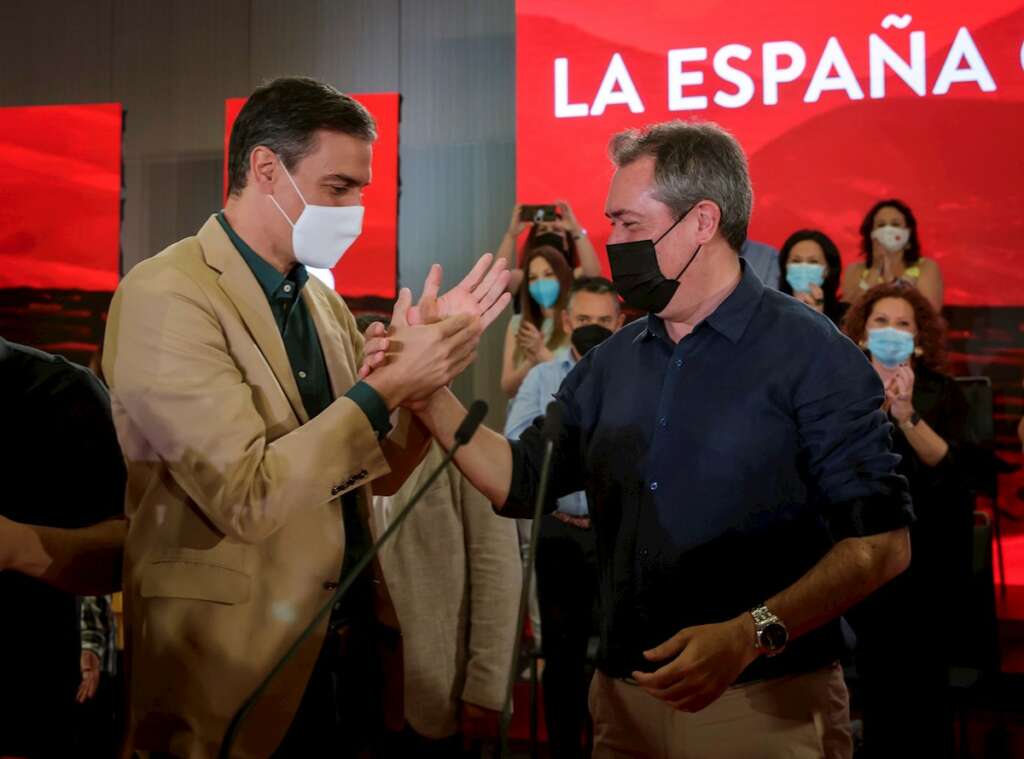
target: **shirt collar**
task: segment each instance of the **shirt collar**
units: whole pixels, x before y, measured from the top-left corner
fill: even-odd
[[[305,266],[297,262],[287,275],[283,275],[254,251],[237,233],[230,225],[222,211],[215,216],[231,241],[251,270],[269,301],[280,300],[295,301],[308,279],[308,273]]]
[[[760,302],[764,292],[764,286],[747,262],[740,257],[741,278],[735,289],[704,321],[735,344],[740,341]],[[640,341],[655,337],[671,342],[662,318],[649,313],[646,326],[637,336],[634,341]]]
[[[575,365],[576,361],[573,356],[570,346],[564,346],[553,353],[553,361],[557,362],[560,365],[567,365],[571,367]]]

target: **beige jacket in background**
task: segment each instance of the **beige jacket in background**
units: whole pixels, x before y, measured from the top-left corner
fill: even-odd
[[[126,509],[130,525],[125,551],[124,588],[127,628],[128,750],[157,751],[190,758],[215,757],[230,718],[327,599],[339,576],[345,546],[339,496],[356,488],[362,509],[368,508],[371,481],[391,470],[364,411],[343,395],[355,383],[363,343],[344,301],[312,276],[301,293],[316,325],[336,401],[312,421],[308,421],[267,296],[214,217],[200,231],[134,268],[117,288],[110,311],[102,366],[111,388],[114,419],[128,469]],[[250,714],[231,757],[268,757],[278,746],[297,708],[325,635],[326,618]]]
[[[514,641],[522,572],[515,521],[495,515],[490,503],[451,464],[438,477],[380,553],[381,566],[403,633],[405,720],[420,734],[434,739],[451,735],[458,730],[458,709],[462,701],[497,711],[502,708]],[[420,466],[393,497],[374,497],[374,522],[382,527],[393,520],[443,459],[443,450],[435,442]]]

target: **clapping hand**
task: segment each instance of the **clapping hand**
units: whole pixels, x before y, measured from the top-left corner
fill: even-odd
[[[438,296],[443,274],[440,264],[432,266],[424,284],[423,293],[418,303],[413,307],[411,291],[404,287],[395,305],[390,330],[378,322],[372,323],[365,333],[364,358],[359,371],[359,379],[366,379],[386,365],[395,354],[394,348],[402,348],[403,334],[406,341],[419,330],[435,325],[442,325],[443,336],[434,336],[430,339],[452,343],[452,329],[459,326],[470,327],[473,334],[453,354],[457,359],[440,368],[443,374],[450,376],[440,387],[468,366],[475,356],[475,347],[483,330],[497,318],[512,299],[506,291],[509,276],[504,260],[495,261],[491,254],[484,254],[461,282],[443,295]],[[402,402],[406,405],[414,404],[423,398],[420,393],[404,394]]]
[[[824,294],[821,287],[812,284],[809,292],[798,292],[794,294],[796,299],[806,304],[819,312],[823,312],[824,308]]]
[[[523,318],[516,335],[517,344],[525,356],[534,363],[538,363],[552,359],[552,354],[546,347],[543,333],[535,325]]]
[[[886,402],[889,412],[898,423],[903,423],[910,419],[914,412],[912,401],[915,378],[913,370],[908,364],[902,364],[897,368],[895,373],[885,384]]]
[[[425,281],[422,295],[418,304],[408,310],[408,323],[412,326],[429,323],[454,315],[465,314],[480,318],[482,327],[486,329],[511,302],[511,294],[506,292],[509,278],[507,264],[503,259],[495,260],[493,254],[487,253],[481,257],[462,281],[443,295],[438,297],[443,275],[442,267],[438,264],[433,265]]]

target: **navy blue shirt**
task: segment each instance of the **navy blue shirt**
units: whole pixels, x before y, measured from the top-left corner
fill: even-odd
[[[556,397],[563,407],[565,430],[554,460],[547,510],[555,510],[557,496],[586,489],[597,538],[602,616],[598,667],[613,677],[656,668],[642,658],[642,651],[664,641],[684,627],[729,620],[793,584],[843,538],[880,533],[905,526],[913,520],[906,480],[894,472],[899,459],[891,450],[891,426],[882,410],[883,386],[862,352],[825,317],[792,298],[765,287],[744,263],[741,281],[721,305],[678,344],[672,342],[661,319],[651,316],[633,322],[586,355],[564,381]],[[827,665],[845,652],[838,619],[791,642],[783,655],[759,658],[739,679],[746,680],[779,676]],[[503,515],[530,516],[543,449],[539,420],[513,444],[513,477]]]

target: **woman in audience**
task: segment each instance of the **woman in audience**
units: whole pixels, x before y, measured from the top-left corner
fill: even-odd
[[[533,366],[552,359],[556,351],[568,344],[568,338],[562,327],[562,312],[567,301],[573,278],[572,271],[561,251],[551,245],[538,245],[527,252],[524,266],[528,279],[526,286],[519,289],[520,312],[511,318],[506,335],[503,356],[501,383],[502,389],[510,398],[514,397],[526,375]]]
[[[566,201],[557,201],[556,206],[556,218],[552,221],[529,222],[521,219],[522,204],[514,206],[509,226],[498,249],[497,257],[505,257],[510,273],[509,290],[514,296],[518,293],[526,272],[524,261],[530,249],[544,244],[553,247],[561,252],[574,276],[600,276],[602,272],[600,263],[586,230],[579,224],[572,209]],[[521,250],[518,262],[516,258],[516,244],[523,231],[529,228],[529,232]]]
[[[897,471],[909,480],[917,522],[910,527],[912,560],[909,569],[848,614],[858,638],[856,661],[862,679],[865,744],[868,756],[948,756],[953,748],[952,714],[947,699],[949,666],[956,661],[957,624],[969,625],[971,621],[958,618],[957,610],[963,608],[971,572],[972,513],[973,501],[967,482],[969,454],[968,411],[965,397],[953,378],[944,373],[945,328],[940,316],[919,290],[900,281],[871,288],[847,311],[842,330],[866,351],[884,386],[883,409],[893,422],[893,450],[902,457]]]
[[[793,233],[787,238],[779,252],[779,264],[782,275],[780,279],[779,290],[794,297],[827,316],[838,325],[848,305],[839,301],[838,290],[841,271],[841,260],[837,246],[828,236],[818,230],[804,229]]]
[[[845,271],[842,283],[842,298],[847,303],[853,303],[867,290],[877,285],[902,281],[917,287],[936,311],[941,312],[943,301],[943,281],[940,268],[934,260],[922,257],[916,220],[910,208],[898,199],[879,201],[869,210],[860,227],[865,262],[852,264]]]

